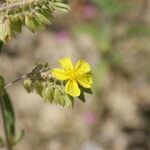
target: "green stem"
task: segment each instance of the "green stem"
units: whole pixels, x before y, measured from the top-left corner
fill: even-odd
[[[2,113],[3,124],[4,128],[5,138],[6,142],[7,150],[12,150],[12,148],[9,138],[6,126],[6,122],[5,113],[5,107],[3,99],[4,100],[1,95],[0,97],[0,105]]]
[[[2,115],[3,125],[4,129],[5,137],[6,142],[7,150],[12,150],[12,146],[10,142],[7,130],[6,120],[5,115],[5,109],[4,100],[1,94],[0,96],[0,104]],[[3,45],[3,44],[0,40],[0,52],[1,54],[1,49]]]

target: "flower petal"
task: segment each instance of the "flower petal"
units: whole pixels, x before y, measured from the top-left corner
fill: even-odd
[[[52,69],[52,75],[56,78],[60,80],[65,80],[69,79],[69,75],[66,73],[68,72],[66,72],[62,69],[54,68],[56,69]]]
[[[92,80],[92,74],[90,73],[86,74],[85,74],[79,77],[78,80],[79,83],[82,87],[87,88],[91,88],[92,86],[93,81]]]
[[[81,91],[80,90],[78,86],[78,83],[74,80],[69,80],[66,85],[65,92],[66,90],[66,93],[74,97],[75,97],[79,96]]]
[[[87,73],[91,71],[91,67],[90,66],[87,62],[83,60],[79,60],[76,65],[75,68],[75,69],[78,73],[79,74],[83,74]]]
[[[64,58],[60,60],[59,61],[60,65],[64,68],[65,71],[72,71],[74,67],[73,68],[73,64],[70,58]]]

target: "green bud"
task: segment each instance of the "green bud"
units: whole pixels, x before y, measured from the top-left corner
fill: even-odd
[[[73,107],[74,105],[74,98],[71,96],[67,94],[65,94],[65,106],[69,107]]]
[[[33,15],[37,28],[37,30],[43,30],[45,28],[45,24],[40,20],[41,19],[37,17],[34,11]]]
[[[43,88],[42,95],[42,96],[44,99],[44,100],[49,102],[52,103],[53,99],[53,87],[51,86],[50,86]]]
[[[42,95],[43,86],[41,82],[37,81],[36,80],[34,87],[34,88],[38,95],[39,94],[41,97]]]
[[[25,18],[25,24],[29,29],[31,32],[36,32],[38,30],[39,24],[37,21],[34,17],[32,13],[30,13],[26,15]]]
[[[35,12],[36,15],[38,19],[43,25],[52,23],[42,14],[37,12]]]
[[[53,4],[52,2],[52,7],[57,10],[59,11],[68,12],[70,9],[71,8],[67,5],[60,2],[54,2]]]
[[[14,35],[16,33],[14,32],[19,32],[19,34],[22,30],[22,25],[19,15],[15,14],[17,15],[12,15],[11,18],[11,27],[13,31]]]
[[[34,88],[33,83],[31,79],[27,79],[23,81],[23,85],[25,89],[28,93],[31,93],[32,92]]]
[[[0,23],[0,40],[4,42],[5,43],[12,38],[12,36],[11,23],[9,19],[10,18],[5,18],[7,19],[2,19]]]
[[[18,16],[20,21],[22,25],[25,25],[25,15],[23,14],[19,14]]]
[[[2,94],[5,86],[5,82],[4,79],[0,74],[0,97]]]
[[[59,104],[63,106],[65,105],[65,94],[62,88],[61,90],[61,87],[56,87],[54,93],[54,102],[57,104]]]
[[[52,13],[50,9],[44,5],[42,5],[42,10],[40,7],[36,7],[36,11],[43,15],[48,19],[52,19],[53,17]]]

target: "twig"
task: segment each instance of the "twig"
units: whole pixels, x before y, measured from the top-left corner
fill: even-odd
[[[24,75],[13,81],[5,85],[5,89],[11,86],[17,82],[18,82],[26,78],[27,78],[27,74]]]
[[[25,74],[13,81],[5,85],[5,89],[20,81],[26,79],[26,78],[31,76],[35,73],[37,72],[41,73],[46,72],[51,69],[50,67],[46,68],[43,68],[39,70],[37,66],[36,68],[35,68],[30,72],[26,74]]]

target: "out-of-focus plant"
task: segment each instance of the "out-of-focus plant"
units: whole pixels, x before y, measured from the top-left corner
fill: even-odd
[[[110,16],[114,18],[114,17],[118,17],[119,16],[123,13],[126,12],[131,9],[131,5],[127,4],[121,0],[92,0],[94,4],[95,3],[100,9],[101,7],[101,9],[105,14]]]
[[[44,28],[46,24],[50,24],[53,18],[53,12],[56,10],[65,11],[66,13],[69,9],[68,5],[65,4],[58,0],[26,0],[10,0],[0,8],[0,40],[6,43],[9,40],[13,37],[15,36],[15,34],[19,32],[20,33],[22,29],[22,26],[26,26],[33,32],[35,32]]]
[[[135,27],[134,27],[128,31],[122,31],[127,33],[123,34],[125,35],[120,34],[119,36],[118,31],[118,24],[122,22],[122,18],[127,15],[130,11],[134,11],[135,7],[135,6],[132,5],[132,1],[127,2],[123,0],[90,0],[82,3],[82,1],[78,4],[82,5],[82,9],[83,9],[90,5],[93,9],[88,12],[89,14],[93,14],[93,10],[98,13],[93,18],[92,16],[92,21],[86,20],[82,21],[78,27],[74,26],[73,30],[75,33],[85,33],[90,35],[94,39],[95,45],[94,45],[97,49],[99,54],[100,60],[94,70],[95,88],[98,92],[99,93],[100,89],[103,85],[104,80],[110,72],[114,73],[118,73],[127,79],[131,78],[130,77],[129,73],[123,65],[124,58],[122,53],[118,47],[118,42],[119,42],[124,39],[124,36],[126,36],[135,30]],[[136,29],[139,33],[140,32],[139,27]],[[148,33],[147,31],[146,29],[146,33]],[[81,17],[83,14],[82,12]],[[137,27],[137,22],[136,25]],[[124,29],[123,27],[122,30]]]
[[[30,72],[17,79],[9,84],[5,84],[4,78],[0,75],[0,104],[2,113],[4,130],[5,136],[5,142],[0,136],[0,145],[5,145],[8,150],[12,150],[13,146],[19,142],[22,138],[24,134],[23,130],[20,135],[16,137],[15,126],[15,115],[13,106],[10,98],[6,90],[10,86],[18,81],[23,80],[23,85],[25,89],[28,93],[35,92],[43,98],[45,102],[48,102],[62,105],[63,106],[68,106],[73,107],[75,97],[78,97],[81,101],[85,102],[84,93],[88,93],[92,94],[91,90],[92,84],[92,78],[91,69],[89,64],[83,60],[78,61],[75,68],[69,58],[65,58],[59,61],[63,69],[51,69],[48,64],[39,64]],[[7,44],[8,41],[15,37],[17,33],[21,33],[23,25],[30,29],[33,33],[42,29],[48,24],[50,24],[53,18],[53,12],[56,10],[65,12],[69,12],[68,0],[8,0],[0,6],[0,53],[3,44]]]

